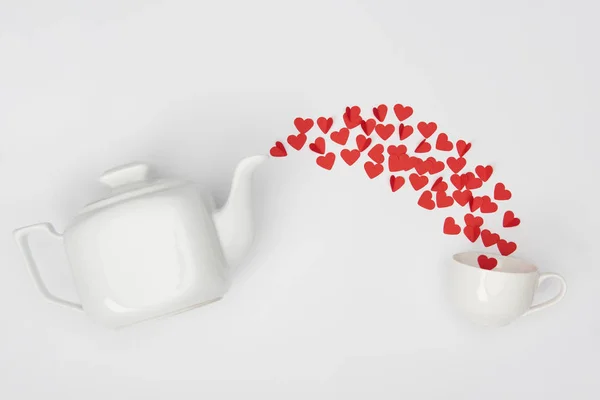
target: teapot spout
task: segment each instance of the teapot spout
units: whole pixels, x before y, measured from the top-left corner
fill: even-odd
[[[223,250],[225,257],[230,268],[236,268],[246,256],[249,251],[253,241],[254,235],[254,226],[251,197],[252,177],[253,173],[257,167],[265,161],[268,157],[259,155],[246,158],[241,161],[236,168],[231,186],[229,196],[225,204],[213,214],[216,228]]]

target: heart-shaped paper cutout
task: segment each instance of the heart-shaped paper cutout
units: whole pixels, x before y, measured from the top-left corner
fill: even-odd
[[[430,179],[426,176],[422,176],[415,173],[414,173],[409,176],[409,180],[414,190],[418,191],[425,187],[428,183]]]
[[[413,134],[414,130],[412,126],[408,125],[400,124],[399,127],[399,136],[400,140],[404,140],[411,136]]]
[[[475,168],[475,171],[478,176],[483,182],[487,182],[493,173],[493,167],[490,165],[484,167],[480,165]]]
[[[463,232],[466,237],[473,243],[475,243],[479,237],[481,232],[480,228],[477,226],[468,225],[463,228]]]
[[[453,197],[458,204],[464,207],[465,206],[470,203],[471,200],[473,196],[471,191],[469,190],[460,191],[462,190],[457,190],[453,192]]]
[[[431,151],[432,147],[430,143],[426,142],[426,140],[424,140],[416,147],[415,152],[418,153],[426,153],[430,151]]]
[[[503,218],[503,227],[508,228],[515,227],[519,225],[520,225],[520,219],[515,217],[515,215],[513,211],[506,211]]]
[[[497,211],[498,209],[498,205],[492,201],[490,197],[486,195],[482,197],[482,203],[480,208],[482,213],[493,213]]]
[[[289,135],[287,139],[288,144],[295,149],[299,151],[303,147],[307,140],[307,135],[302,133],[297,134],[299,135]]]
[[[462,179],[462,176],[457,174],[453,174],[450,179],[451,183],[454,185],[457,190],[461,190],[465,187],[466,181]]]
[[[412,107],[408,106],[404,106],[401,104],[396,104],[393,109],[395,114],[399,121],[403,121],[410,117],[413,113],[413,111]]]
[[[465,159],[461,157],[459,158],[449,157],[446,162],[446,163],[451,170],[456,174],[458,174],[466,165],[466,159]]]
[[[421,195],[418,201],[418,205],[428,210],[433,210],[435,207],[435,203],[433,200],[433,196],[431,191],[425,190]]]
[[[329,130],[330,130],[333,124],[333,118],[331,118],[319,117],[317,120],[317,124],[321,130],[324,134],[327,134]]]
[[[323,156],[319,156],[316,161],[317,164],[323,168],[327,170],[331,170],[334,164],[335,160],[335,154],[330,152]]]
[[[442,151],[451,151],[453,148],[453,143],[448,139],[448,135],[445,133],[440,133],[437,138],[436,143],[436,149]]]
[[[383,163],[385,159],[385,157],[383,153],[385,147],[381,144],[377,144],[368,152],[368,156],[375,162],[379,164]]]
[[[309,149],[318,154],[325,154],[326,150],[326,145],[325,140],[321,137],[317,137],[313,143],[309,144]]]
[[[412,162],[411,157],[406,154],[391,154],[388,159],[388,167],[391,172],[408,171],[412,169]]]
[[[453,217],[447,217],[445,220],[443,230],[444,234],[451,235],[456,235],[460,234],[461,230],[460,226],[456,223]]]
[[[361,124],[362,118],[360,115],[361,109],[357,106],[353,106],[351,107],[347,107],[345,112],[343,118],[345,124],[348,129],[352,129]]]
[[[360,124],[362,129],[365,133],[368,136],[372,133],[377,123],[374,119],[370,118],[372,119],[362,120]]]
[[[482,197],[477,196],[473,196],[470,201],[469,203],[470,211],[473,212],[477,211],[481,206],[483,204],[483,200]]]
[[[343,149],[340,154],[340,155],[345,162],[350,166],[351,166],[357,161],[361,154],[359,150],[355,150]]]
[[[490,231],[486,229],[481,232],[481,235],[482,241],[485,247],[490,247],[496,245],[500,239],[500,236],[497,234],[495,234]]]
[[[274,157],[283,157],[287,156],[287,152],[282,142],[278,141],[277,141],[275,145],[270,149],[270,155]]]
[[[383,172],[384,168],[382,164],[376,164],[372,162],[368,161],[364,164],[364,168],[366,172],[370,179],[373,179],[379,175]]]
[[[392,192],[396,192],[398,190],[404,185],[406,181],[404,177],[391,175],[390,178],[390,185]]]
[[[497,183],[494,190],[494,196],[495,200],[501,201],[505,201],[511,199],[512,195],[511,191],[507,190],[504,184],[502,183]]]
[[[440,191],[444,192],[448,190],[448,185],[443,179],[443,177],[439,177],[433,184],[431,187],[430,191],[436,192]]]
[[[434,158],[433,157],[429,157],[426,161],[426,162],[428,166],[428,172],[432,175],[434,175],[443,171],[445,167],[445,165],[442,161],[438,161]]]
[[[438,208],[444,208],[452,206],[454,203],[454,199],[450,196],[449,196],[444,192],[439,190],[436,194],[436,203]]]
[[[476,175],[471,172],[467,172],[469,173],[463,174],[462,178],[465,182],[465,186],[467,189],[474,190],[479,188],[483,186],[483,181],[475,176]]]
[[[471,214],[466,214],[464,217],[465,225],[470,226],[480,227],[483,225],[484,221],[485,220],[481,217],[475,217]]]
[[[330,134],[330,137],[332,141],[336,143],[341,145],[345,145],[347,142],[349,135],[349,130],[346,128],[342,128],[338,131],[335,131]]]
[[[471,147],[471,143],[467,143],[463,140],[459,140],[456,144],[456,146],[459,157],[464,157],[465,154],[469,151]]]
[[[389,155],[391,155],[396,154],[394,155],[406,154],[407,152],[407,147],[404,145],[400,145],[396,146],[394,145],[390,145],[387,147],[387,151]]]
[[[356,140],[357,147],[360,152],[364,151],[365,150],[371,145],[372,141],[372,139],[367,137],[363,135],[357,135]]]
[[[477,260],[479,265],[481,269],[487,270],[491,270],[495,268],[498,264],[498,260],[492,257],[489,257],[489,258],[485,255],[480,255]]]
[[[437,124],[434,122],[425,123],[427,122],[420,122],[417,124],[417,128],[422,135],[426,139],[430,137],[434,134],[437,129]]]
[[[382,125],[384,124],[377,124],[375,128],[376,133],[380,136],[382,140],[386,140],[392,136],[394,132],[395,128],[396,127],[392,124]]]
[[[314,124],[313,120],[309,118],[305,119],[299,117],[294,120],[294,124],[297,129],[299,133],[304,134],[308,132],[312,128]]]
[[[517,248],[517,244],[513,242],[507,242],[506,240],[502,239],[498,241],[497,246],[500,253],[504,256],[508,256],[515,252]]]
[[[382,104],[377,107],[373,107],[373,113],[376,118],[381,122],[383,122],[384,121],[387,114],[388,109],[386,105]]]

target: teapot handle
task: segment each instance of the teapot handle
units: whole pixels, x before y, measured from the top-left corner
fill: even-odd
[[[29,244],[29,235],[36,231],[43,231],[58,239],[62,239],[62,235],[58,233],[50,223],[41,223],[24,227],[14,231],[14,235],[18,245],[25,258],[26,265],[32,277],[37,288],[47,300],[63,306],[66,306],[81,311],[83,310],[82,305],[66,300],[60,298],[50,293],[43,281],[36,263],[33,257]]]

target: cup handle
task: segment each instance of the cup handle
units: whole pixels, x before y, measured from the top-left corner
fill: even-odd
[[[523,315],[525,316],[535,312],[551,306],[557,303],[562,300],[566,293],[567,289],[567,285],[565,279],[561,276],[557,274],[553,273],[546,273],[539,276],[537,288],[539,287],[543,281],[550,279],[555,279],[560,282],[561,286],[559,293],[553,298],[549,300],[539,304],[530,307],[530,309]]]
[[[36,263],[33,257],[29,244],[29,235],[36,231],[42,231],[48,233],[53,237],[62,240],[62,235],[58,233],[50,223],[41,223],[21,228],[14,231],[14,236],[21,251],[25,258],[26,265],[32,277],[37,288],[46,299],[57,304],[75,309],[81,311],[83,310],[82,305],[58,297],[50,293],[43,281]]]

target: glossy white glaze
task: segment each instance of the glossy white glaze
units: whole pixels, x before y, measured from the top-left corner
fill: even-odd
[[[233,273],[230,263],[237,265],[247,253],[252,243],[253,235],[250,191],[252,171],[267,157],[255,156],[242,161],[236,169],[229,198],[222,210],[216,210],[211,196],[192,183],[177,181],[148,179],[148,165],[135,163],[111,170],[104,174],[101,180],[112,188],[111,196],[87,206],[67,228],[62,236],[47,222],[15,230],[15,236],[37,286],[46,298],[59,304],[83,310],[106,326],[117,327],[174,313],[220,299],[229,288]],[[82,305],[63,300],[49,293],[40,277],[27,240],[28,235],[37,230],[42,230],[63,241]]]
[[[541,274],[533,264],[513,257],[506,257],[484,253],[469,252],[455,255],[449,267],[450,271],[449,288],[451,299],[460,312],[476,323],[487,326],[502,326],[510,323],[521,316],[543,309],[559,302],[566,293],[567,286],[565,280],[558,274]],[[557,279],[562,287],[556,297],[546,302],[532,306],[534,295],[540,283],[547,279]],[[477,257],[482,254],[495,257],[498,261],[498,266],[493,270],[485,270],[478,268]]]

